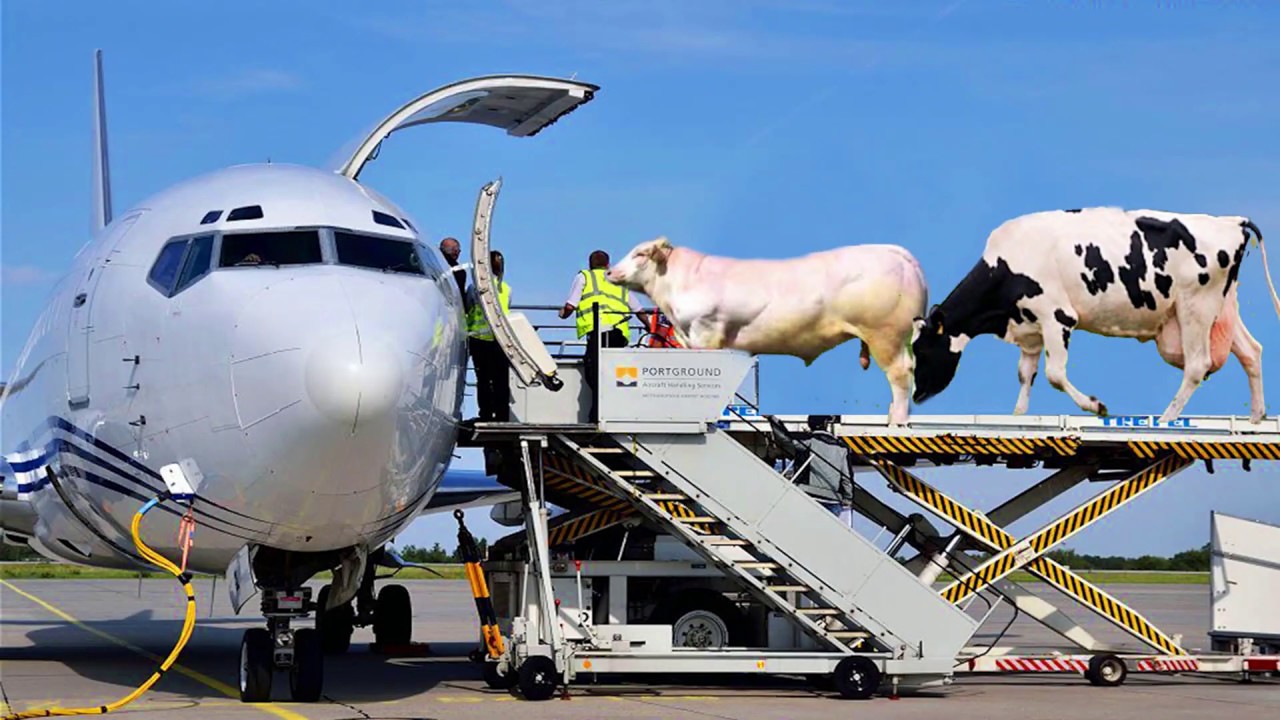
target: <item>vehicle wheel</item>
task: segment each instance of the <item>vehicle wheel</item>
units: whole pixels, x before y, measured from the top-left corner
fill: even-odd
[[[408,591],[403,585],[387,585],[381,589],[377,597],[374,615],[374,631],[376,642],[381,646],[400,646],[409,644],[412,630],[412,608]]]
[[[1098,655],[1091,658],[1085,676],[1092,685],[1104,687],[1114,687],[1123,684],[1127,677],[1127,667],[1124,661],[1114,655]]]
[[[837,665],[833,673],[833,683],[836,690],[844,699],[869,699],[878,688],[880,684],[882,673],[873,661],[866,657],[854,655],[842,659]]]
[[[245,631],[242,640],[240,656],[239,685],[241,702],[250,703],[265,702],[270,700],[272,680],[274,669],[274,641],[269,631],[264,628],[254,628]]]
[[[701,649],[717,649],[741,643],[742,631],[742,614],[734,604],[721,594],[708,590],[694,590],[680,593],[654,611],[652,623],[672,625],[672,647],[687,647]]]
[[[555,692],[558,682],[558,676],[553,659],[543,656],[533,656],[526,659],[520,666],[518,672],[518,687],[524,698],[531,701],[540,701],[550,699]]]
[[[314,629],[305,628],[294,631],[294,663],[290,671],[290,686],[292,699],[297,702],[314,702],[320,699],[323,681],[324,650],[319,633]]]
[[[354,627],[354,610],[350,602],[325,611],[326,604],[331,591],[331,585],[326,585],[320,590],[317,601],[315,626],[320,635],[323,652],[330,654],[342,654],[348,651]]]
[[[492,689],[501,690],[509,690],[515,686],[518,680],[517,674],[512,672],[500,673],[498,669],[498,664],[494,662],[483,662],[483,678],[487,686]]]

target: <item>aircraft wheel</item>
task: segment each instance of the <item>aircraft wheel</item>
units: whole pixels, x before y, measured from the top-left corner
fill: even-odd
[[[512,672],[502,673],[499,672],[497,663],[493,662],[483,662],[483,678],[487,686],[492,689],[501,690],[509,690],[515,686],[518,680],[517,673]]]
[[[531,656],[520,665],[518,673],[518,686],[521,693],[526,700],[535,701],[547,700],[553,696],[559,679],[553,659],[543,656]]]
[[[245,631],[242,640],[240,658],[239,680],[240,698],[243,703],[269,702],[274,668],[274,641],[269,631],[264,628],[254,628]]]
[[[852,655],[841,660],[837,665],[833,674],[833,684],[842,697],[846,699],[868,699],[879,687],[882,675],[881,671],[871,659],[862,656]]]
[[[1123,684],[1127,677],[1127,667],[1124,661],[1114,655],[1107,654],[1105,655],[1098,655],[1091,658],[1085,676],[1088,681],[1095,686],[1108,687],[1114,687]]]
[[[290,686],[292,699],[297,702],[314,702],[320,699],[323,682],[324,649],[322,645],[321,637],[316,630],[304,628],[294,631],[294,663],[290,671]]]
[[[377,597],[374,615],[374,631],[376,642],[381,646],[400,646],[409,644],[412,631],[412,607],[408,591],[403,585],[392,585],[383,586]]]
[[[329,654],[342,654],[348,651],[354,627],[354,610],[350,602],[325,611],[328,598],[331,592],[331,585],[325,585],[319,592],[316,608],[316,629],[320,634],[323,651]]]

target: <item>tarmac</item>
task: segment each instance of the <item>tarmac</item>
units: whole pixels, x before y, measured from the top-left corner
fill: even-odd
[[[488,718],[515,711],[523,718],[719,718],[766,719],[829,718],[835,715],[884,718],[947,718],[953,720],[1004,718],[1202,718],[1230,713],[1246,717],[1280,717],[1280,681],[1266,679],[1252,683],[1202,676],[1132,675],[1120,688],[1096,688],[1076,675],[958,676],[953,686],[894,699],[879,697],[866,701],[843,701],[797,680],[759,677],[693,681],[675,677],[573,686],[568,697],[535,704],[484,686],[479,667],[465,657],[477,644],[478,628],[472,599],[465,581],[407,581],[414,605],[414,639],[431,644],[425,657],[385,657],[370,653],[371,629],[357,630],[349,655],[326,658],[324,701],[312,704],[288,703],[288,677],[275,675],[272,704],[240,704],[236,690],[239,641],[244,629],[261,625],[255,597],[238,617],[231,610],[221,581],[209,608],[210,580],[196,582],[199,623],[177,666],[138,701],[112,715],[164,718],[245,718],[394,720],[401,718]],[[5,704],[16,710],[99,705],[124,695],[147,678],[172,645],[181,626],[181,591],[168,580],[0,580],[0,684]],[[1169,633],[1182,633],[1187,648],[1208,648],[1209,594],[1208,586],[1112,585],[1107,588]],[[1031,620],[1016,618],[999,642],[1031,648],[1062,645]],[[1105,642],[1125,642],[1125,636],[1082,610],[1068,613]],[[990,644],[1010,621],[1009,608],[998,605],[973,644]]]

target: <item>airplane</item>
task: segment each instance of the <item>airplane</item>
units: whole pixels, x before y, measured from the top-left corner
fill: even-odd
[[[422,94],[385,117],[330,169],[276,163],[235,165],[171,186],[116,217],[112,205],[101,50],[94,54],[94,234],[53,289],[0,395],[4,488],[0,506],[4,541],[25,543],[53,560],[104,567],[143,568],[131,541],[130,521],[141,505],[175,487],[194,491],[187,504],[167,501],[143,518],[141,535],[175,564],[185,554],[175,532],[183,516],[195,519],[199,536],[184,559],[187,572],[225,575],[236,612],[259,591],[267,627],[246,630],[240,651],[240,699],[250,702],[269,700],[273,670],[289,671],[292,699],[315,702],[322,692],[323,654],[346,651],[355,626],[371,626],[379,644],[409,643],[412,610],[404,586],[386,584],[374,596],[375,567],[404,565],[386,544],[423,512],[509,501],[511,492],[480,472],[451,470],[461,417],[466,368],[463,301],[452,269],[409,214],[358,178],[394,132],[447,121],[492,126],[514,137],[530,137],[594,97],[597,85],[533,75],[486,76],[459,81]],[[326,569],[334,575],[313,602],[305,583]],[[315,609],[317,628],[291,628]]]

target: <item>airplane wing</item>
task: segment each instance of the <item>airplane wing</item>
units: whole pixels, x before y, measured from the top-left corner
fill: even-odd
[[[492,477],[479,470],[456,469],[446,471],[440,486],[421,514],[444,512],[459,509],[497,505],[520,499],[520,493],[499,483]]]

